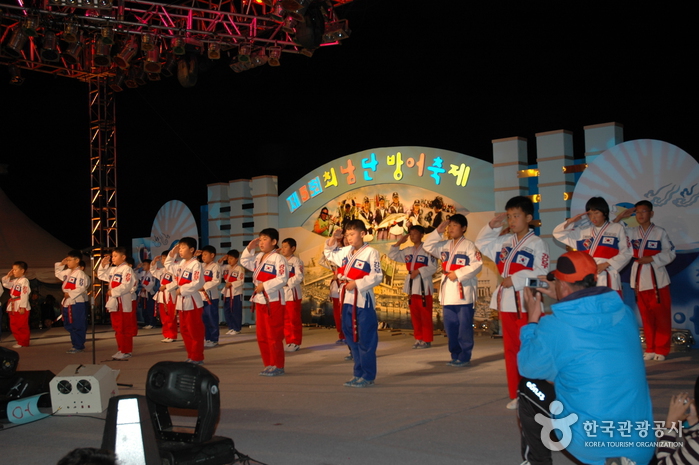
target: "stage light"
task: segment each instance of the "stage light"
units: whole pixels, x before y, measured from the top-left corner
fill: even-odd
[[[110,46],[114,44],[114,31],[112,27],[110,26],[105,26],[100,29],[100,38],[101,42],[105,44]]]
[[[160,81],[161,79],[161,74],[159,73],[148,73],[147,75],[149,80],[152,81]]]
[[[124,82],[126,77],[122,70],[118,69],[116,75],[109,77],[107,83],[110,88],[115,92],[120,92],[124,90]]]
[[[234,72],[239,73],[250,69],[250,62],[242,62],[244,63],[239,62],[236,58],[234,58],[229,66]]]
[[[260,66],[265,64],[268,62],[268,58],[265,53],[265,49],[264,47],[259,50],[260,51],[255,52],[252,54],[251,65],[254,67]]]
[[[59,61],[60,55],[58,49],[58,40],[56,34],[52,31],[47,31],[44,35],[42,42],[42,46],[40,52],[41,60],[49,62],[54,62]]]
[[[193,54],[189,54],[189,55],[180,59],[177,64],[177,78],[181,85],[186,88],[192,87],[196,85],[198,76],[198,63],[197,56]]]
[[[286,10],[289,11],[294,11],[298,10],[302,7],[302,3],[298,0],[280,0],[279,4]]]
[[[269,58],[268,59],[268,64],[275,67],[280,65],[280,59],[282,51],[282,48],[278,46],[268,47]]]
[[[162,68],[160,61],[160,52],[157,47],[148,52],[144,61],[143,66],[144,70],[148,73],[160,73]]]
[[[293,18],[289,16],[289,17],[285,18],[282,28],[283,31],[289,34],[293,34],[296,32],[295,29],[297,23],[296,19]]]
[[[212,439],[220,416],[220,406],[219,379],[212,373],[200,366],[185,362],[157,362],[148,372],[146,384],[146,393],[157,436],[159,440],[185,442],[194,444],[206,442]],[[182,432],[180,428],[173,426],[168,408],[174,408],[196,410],[198,414],[198,418],[194,431],[190,433]]]
[[[213,60],[214,59],[220,59],[220,45],[217,43],[210,43],[208,46],[208,58]]]
[[[118,55],[114,57],[114,61],[118,67],[125,70],[130,67],[130,62],[134,57],[138,50],[138,45],[135,38],[131,38]]]
[[[107,67],[111,66],[111,56],[110,54],[111,46],[96,38],[92,45],[92,61],[96,67]]]
[[[177,66],[177,56],[173,54],[169,54],[165,64],[162,68],[161,71],[162,74],[167,77],[171,77],[175,75],[175,70]]]
[[[15,374],[16,370],[19,360],[19,355],[16,351],[2,347],[0,347],[0,378],[10,378]]]
[[[145,83],[143,70],[140,67],[134,66],[128,70],[126,79],[124,81],[127,87],[132,88],[136,88],[140,85],[146,84]]]
[[[38,17],[33,16],[29,16],[24,20],[23,25],[23,29],[26,34],[30,37],[37,37],[38,35],[37,30],[39,23]]]
[[[141,36],[141,49],[143,52],[147,52],[152,50],[156,48],[156,40],[154,36],[149,34],[145,34]]]
[[[181,37],[176,37],[172,39],[172,52],[176,55],[184,55],[186,52],[184,39]]]
[[[238,61],[241,63],[248,63],[250,60],[250,56],[251,50],[252,48],[250,44],[243,44],[239,46],[238,57]]]
[[[328,23],[325,26],[325,30],[323,36],[323,43],[329,43],[339,41],[345,39],[349,37],[351,32],[347,20],[341,20]]]
[[[63,33],[62,38],[65,42],[72,43],[77,42],[78,38],[78,30],[75,24],[71,22],[65,24]]]
[[[282,22],[284,19],[285,11],[280,2],[278,2],[272,7],[272,11],[270,13],[270,18],[274,21],[278,22]]]
[[[82,34],[77,41],[71,43],[66,50],[62,54],[64,59],[66,63],[74,65],[80,63],[80,55],[84,46],[83,41]]]
[[[10,55],[15,58],[20,58],[22,55],[22,51],[29,37],[27,35],[21,27],[16,27],[13,32],[8,43],[5,48],[5,51]]]
[[[124,395],[111,398],[109,402],[107,417],[103,433],[102,449],[113,451],[118,458],[119,465],[161,465],[161,461],[154,429],[146,397],[141,395]]]
[[[692,334],[690,330],[686,329],[672,329],[672,342],[675,347],[680,350],[689,350],[694,344],[694,339]]]

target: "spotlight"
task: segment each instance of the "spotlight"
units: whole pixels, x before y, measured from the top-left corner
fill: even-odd
[[[124,82],[126,77],[122,70],[118,69],[116,75],[109,77],[107,83],[110,88],[115,92],[120,92],[124,90]]]
[[[176,37],[172,39],[172,52],[176,55],[184,55],[186,51],[185,48],[185,42],[183,38],[181,37]]]
[[[325,30],[323,36],[323,43],[329,43],[334,42],[348,38],[351,32],[349,28],[347,20],[341,20],[328,23],[325,26]]]
[[[63,35],[62,37],[64,41],[69,43],[73,43],[78,41],[78,30],[75,24],[71,22],[65,23]]]
[[[100,29],[100,38],[101,42],[107,45],[113,45],[114,43],[114,32],[113,28],[109,26],[105,26]]]
[[[250,61],[250,57],[251,51],[252,48],[250,44],[243,44],[239,47],[238,56],[238,61],[241,63],[246,63]]]
[[[148,52],[154,49],[156,40],[154,36],[149,34],[145,34],[141,36],[141,50],[145,52]]]
[[[297,0],[281,0],[279,3],[282,7],[283,8],[288,11],[295,11],[301,8],[302,4]]]
[[[680,350],[689,350],[694,344],[694,339],[690,330],[684,329],[672,329],[672,342],[675,347]]]
[[[268,62],[271,67],[272,66],[277,67],[275,66],[280,66],[280,59],[282,51],[282,48],[278,46],[268,47],[268,50],[269,55]]]
[[[162,68],[161,71],[162,74],[167,77],[171,77],[175,75],[175,70],[177,66],[177,56],[173,54],[169,54],[165,64]]]
[[[10,378],[15,374],[19,359],[19,353],[13,350],[2,347],[0,347],[0,378]],[[10,68],[14,67],[14,65],[11,65]]]
[[[82,37],[80,36],[78,40],[74,42],[72,42],[63,54],[63,57],[66,63],[74,65],[80,63],[80,55],[84,46]]]
[[[213,60],[214,59],[220,59],[220,45],[217,43],[210,43],[208,46],[208,58]]]
[[[253,53],[251,61],[252,66],[254,67],[261,66],[267,63],[268,62],[268,58],[265,53],[265,48],[263,47],[258,51]]]
[[[282,22],[284,18],[285,11],[280,2],[277,2],[273,7],[271,12],[270,13],[270,18],[274,21],[278,22]]]
[[[148,73],[148,79],[151,81],[160,81],[161,79],[161,74],[159,73]]]
[[[28,16],[25,20],[23,24],[23,29],[26,34],[30,37],[38,37],[37,29],[39,25],[38,17],[32,16]]]
[[[124,82],[128,88],[136,88],[140,85],[139,82],[137,74],[138,72],[138,68],[134,67],[132,67],[128,70],[126,78]]]
[[[229,66],[234,72],[238,73],[251,69],[250,62],[242,62],[242,63],[235,58],[234,58]]]
[[[143,66],[144,70],[149,73],[160,73],[162,68],[160,61],[160,52],[157,47],[147,52],[145,60]]]
[[[111,66],[111,59],[110,52],[111,46],[107,44],[100,40],[96,39],[92,45],[92,58],[93,62],[96,67],[107,67]]]
[[[133,59],[136,54],[138,50],[138,45],[135,38],[132,38],[124,47],[118,55],[114,57],[114,61],[118,67],[125,70],[125,69],[129,68],[130,64],[129,62]]]
[[[21,27],[16,27],[11,37],[9,42],[5,48],[7,53],[16,58],[20,58],[22,55],[22,51],[28,39],[27,35]]]
[[[58,49],[58,40],[56,34],[52,31],[47,31],[44,35],[40,52],[41,60],[49,62],[54,62],[59,61],[60,55]]]
[[[295,32],[295,28],[297,23],[296,19],[295,19],[291,17],[287,17],[284,21],[282,28],[283,31],[289,34],[294,34]]]

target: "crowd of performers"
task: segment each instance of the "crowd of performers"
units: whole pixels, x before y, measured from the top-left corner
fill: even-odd
[[[171,251],[135,266],[121,246],[102,258],[97,277],[108,284],[106,308],[110,314],[118,349],[112,359],[125,360],[133,355],[133,337],[138,333],[137,308],[141,311],[146,330],[161,324],[164,343],[173,343],[181,335],[186,347],[188,363],[203,364],[204,349],[219,345],[219,300],[223,298],[223,312],[229,336],[242,332],[242,304],[245,269],[253,274],[254,291],[251,300],[256,319],[257,339],[264,367],[260,375],[277,376],[285,373],[285,353],[299,350],[302,344],[301,303],[304,266],[296,255],[296,241],[289,237],[280,243],[277,229],[265,229],[241,252],[233,249],[216,261],[217,249],[208,245],[198,250],[195,238],[185,237]],[[529,279],[549,273],[549,249],[530,227],[534,213],[531,199],[519,195],[508,202],[503,213],[497,215],[479,232],[475,244],[464,237],[469,223],[463,214],[451,214],[430,231],[422,224],[407,221],[408,234],[398,235],[387,256],[406,265],[408,274],[403,291],[408,297],[416,349],[430,348],[433,341],[432,302],[434,286],[432,278],[439,264],[443,269],[439,292],[452,367],[469,366],[473,348],[473,319],[482,254],[494,261],[503,279],[492,296],[491,307],[500,313],[510,402],[507,408],[516,408],[517,388],[520,378],[516,360],[520,345],[519,330],[527,321],[523,293]],[[600,196],[589,200],[584,211],[554,228],[555,239],[577,250],[588,252],[598,265],[598,284],[622,292],[619,271],[633,259],[631,286],[635,291],[646,338],[645,360],[664,360],[669,353],[671,333],[669,279],[665,266],[675,258],[675,250],[664,229],[652,223],[653,205],[643,200],[610,221],[608,203]],[[323,263],[334,272],[329,289],[340,344],[348,344],[355,375],[345,385],[362,388],[374,383],[376,376],[377,321],[373,288],[383,280],[379,253],[364,240],[369,233],[366,222],[353,217],[326,238]],[[55,264],[56,277],[62,281],[62,319],[73,344],[67,353],[79,353],[85,349],[89,280],[79,251],[71,251],[65,259]],[[27,264],[19,260],[1,282],[10,292],[7,310],[16,348],[29,347],[29,282],[25,276]],[[639,226],[628,228],[620,220],[634,215]],[[432,204],[442,208],[439,197]]]

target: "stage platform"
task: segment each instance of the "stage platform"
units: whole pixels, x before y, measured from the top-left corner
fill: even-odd
[[[257,376],[262,367],[253,328],[244,328],[242,335],[222,336],[220,346],[206,350],[205,367],[220,377],[222,412],[216,435],[234,439],[237,450],[267,465],[438,464],[521,464],[516,413],[505,408],[508,401],[502,345],[502,340],[478,335],[471,368],[446,367],[449,357],[446,337],[437,336],[431,349],[413,350],[411,331],[380,331],[377,385],[364,389],[346,388],[342,384],[352,377],[351,361],[343,361],[348,352],[345,345],[336,345],[337,331],[327,328],[305,327],[302,350],[286,355],[286,375],[273,378]],[[12,429],[8,422],[0,432],[2,462],[16,464],[53,464],[75,447],[100,447],[106,412],[100,415],[72,416],[58,415]],[[146,373],[154,363],[165,360],[182,361],[187,358],[182,341],[164,345],[159,329],[141,330],[134,342],[134,357],[124,362],[111,361],[110,356],[117,351],[112,331],[105,327],[98,329],[96,341],[96,362],[121,370],[118,383],[133,384],[133,388],[121,387],[120,394],[145,394]],[[699,370],[699,351],[672,353],[665,362],[646,362],[656,421],[664,418],[671,394],[691,390]],[[80,354],[66,354],[71,342],[63,328],[32,332],[31,347],[20,349],[20,370],[50,370],[57,374],[69,364],[92,364],[92,343],[88,341],[88,350]],[[12,336],[4,332],[0,346],[11,347],[14,343]],[[572,463],[559,453],[554,453],[554,464]]]

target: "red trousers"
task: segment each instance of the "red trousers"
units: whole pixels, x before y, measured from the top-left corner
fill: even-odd
[[[432,317],[433,299],[432,295],[425,296],[425,304],[423,305],[422,295],[410,295],[409,305],[411,320],[414,332],[414,336],[415,340],[427,342],[433,342],[433,324]]]
[[[256,318],[256,331],[257,339],[263,363],[265,367],[272,366],[279,368],[284,368],[285,364],[285,357],[283,345],[284,331],[284,306],[278,301],[267,304],[254,303]]]
[[[665,356],[669,355],[671,344],[671,297],[668,285],[658,290],[659,302],[654,289],[637,292],[637,302],[643,325],[646,344],[646,352],[650,353],[654,353]]]
[[[284,308],[284,337],[287,344],[295,344],[300,346],[302,342],[302,329],[301,306],[301,300],[292,300],[285,303]]]
[[[520,339],[519,335],[521,327],[528,323],[528,317],[526,312],[521,312],[521,319],[516,312],[500,312],[500,319],[502,328],[506,373],[508,385],[508,391],[510,399],[516,399],[518,386],[521,379],[518,369],[517,361],[517,357],[520,347]]]
[[[115,332],[115,337],[118,349],[120,352],[125,354],[133,352],[133,337],[137,332],[137,327],[133,312],[124,312],[120,302],[118,311],[111,312],[110,315],[112,326]]]
[[[155,303],[158,307],[162,326],[162,333],[165,338],[169,338],[175,340],[177,339],[178,330],[177,323],[177,313],[175,309],[175,302],[168,302],[167,304]]]
[[[192,310],[179,310],[180,322],[180,330],[187,353],[188,359],[195,361],[204,361],[204,351],[205,329],[202,316],[203,308],[196,308]]]
[[[335,323],[336,329],[338,331],[339,339],[341,340],[345,340],[345,336],[342,327],[342,317],[341,319],[342,311],[342,305],[339,298],[332,297],[333,311],[333,315]]]
[[[8,312],[10,329],[18,344],[24,347],[28,347],[30,344],[30,336],[29,319],[30,311],[28,310],[22,314],[17,311],[12,311]]]

